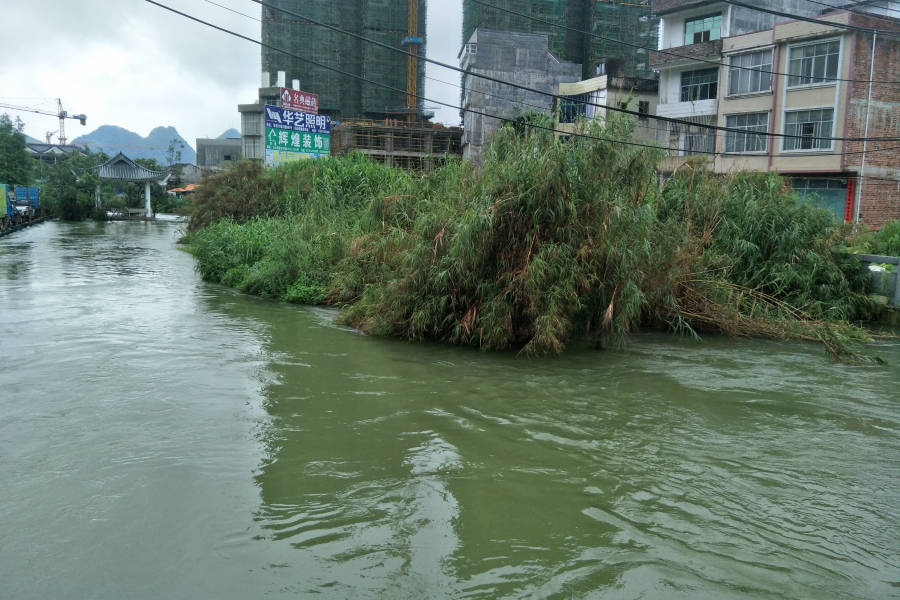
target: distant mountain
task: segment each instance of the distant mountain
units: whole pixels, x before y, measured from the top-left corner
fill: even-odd
[[[233,128],[231,128],[218,137],[217,139],[225,139],[240,138],[242,137],[240,132]]]
[[[69,143],[81,146],[86,144],[92,150],[101,150],[110,155],[114,155],[121,151],[130,158],[153,158],[163,164],[167,163],[167,152],[171,140],[176,139],[183,143],[184,147],[179,149],[181,153],[181,163],[187,163],[196,164],[196,153],[194,149],[178,132],[174,127],[158,127],[152,130],[146,138],[142,137],[138,134],[117,126],[103,125],[93,132],[74,139]]]
[[[26,143],[31,144],[41,144],[45,143],[45,140],[40,140],[27,135],[26,136]]]

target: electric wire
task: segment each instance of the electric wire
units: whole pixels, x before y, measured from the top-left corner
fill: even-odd
[[[845,11],[862,16],[886,20],[891,20],[895,18],[889,16],[876,14],[858,10],[855,10],[851,7],[864,6],[866,3],[861,3],[848,6],[837,6],[825,3],[818,0],[804,0],[810,3],[825,7],[837,11]]]
[[[262,0],[248,0],[263,6],[298,18],[311,23],[392,51],[454,71],[528,92],[544,95],[560,101],[571,101],[571,98],[538,90],[483,74],[467,71],[439,61],[407,52],[401,49],[334,26],[267,3]],[[592,106],[637,117],[646,117],[660,121],[710,130],[730,132],[745,135],[747,130],[708,124],[697,123],[676,118],[645,114],[635,111],[618,107],[585,102],[578,102],[582,105]],[[860,142],[865,141],[900,141],[900,137],[858,138],[838,137],[815,137],[819,140]],[[771,132],[754,132],[754,135],[802,140],[805,136]]]
[[[255,21],[261,22],[261,20],[228,7],[217,3],[210,0],[203,0],[208,3],[219,7],[231,12]]]
[[[367,79],[361,76],[319,63],[307,58],[248,37],[220,26],[208,22],[160,3],[155,0],[144,0],[149,3],[183,17],[227,34],[292,57],[312,65],[380,87],[407,95],[407,90],[403,90],[378,82]],[[555,128],[547,127],[527,122],[527,127],[583,139],[591,139],[632,146],[660,150],[667,152],[673,150],[656,145],[647,144],[631,141],[618,140],[574,132],[570,133],[562,132]],[[428,98],[422,95],[414,94],[416,98],[451,108],[513,124],[524,124],[519,120],[502,117]],[[726,153],[711,151],[694,151],[691,155],[705,155],[747,158],[747,154],[739,153]],[[811,152],[813,153],[792,152],[789,156],[820,156],[850,154],[844,153]],[[900,150],[900,146],[869,150],[869,152],[884,150]]]
[[[636,48],[675,57],[712,65],[719,67],[726,66],[730,69],[748,70],[765,74],[791,77],[789,73],[728,64],[722,62],[695,57],[683,54],[667,49],[662,50],[645,46],[635,43],[597,34],[557,23],[491,4],[482,0],[464,0],[490,8],[511,14],[554,27],[595,38]],[[825,82],[838,81],[852,83],[874,83],[900,86],[900,82],[895,80],[887,81],[876,81],[839,78],[823,78]]]
[[[761,7],[746,3],[739,0],[721,0],[724,2],[731,5],[786,18],[792,20],[796,20],[863,33],[876,33],[882,36],[891,38],[900,39],[900,33],[877,29],[829,21],[812,17],[808,17]]]

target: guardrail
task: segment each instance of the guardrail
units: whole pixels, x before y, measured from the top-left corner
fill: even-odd
[[[862,270],[870,273],[875,293],[888,297],[888,305],[893,308],[900,308],[900,257],[894,257],[874,255],[857,254],[853,256],[860,260]],[[894,272],[890,273],[885,271],[871,271],[870,266],[874,263],[895,265]]]

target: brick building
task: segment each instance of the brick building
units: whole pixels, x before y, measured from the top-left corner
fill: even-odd
[[[790,0],[771,8],[832,23],[813,23],[802,20],[789,20],[712,0],[659,0],[654,5],[661,18],[660,51],[651,54],[650,63],[661,72],[657,115],[681,119],[698,125],[660,123],[660,140],[676,151],[663,168],[671,172],[691,156],[704,156],[713,170],[724,173],[745,169],[775,171],[790,177],[794,189],[808,200],[832,210],[839,217],[876,227],[900,216],[900,161],[890,148],[900,148],[900,142],[854,142],[831,138],[865,138],[868,121],[868,138],[900,137],[900,39],[884,34],[876,37],[874,68],[870,69],[874,34],[845,26],[900,32],[900,20],[844,10],[819,15],[805,13]],[[714,125],[742,130],[738,132],[717,132],[701,125]]]

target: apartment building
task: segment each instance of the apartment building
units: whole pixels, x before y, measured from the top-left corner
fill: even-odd
[[[635,140],[642,142],[655,142],[658,136],[655,121],[649,117],[655,113],[658,99],[658,80],[651,78],[641,78],[617,76],[606,74],[575,83],[559,83],[559,95],[567,98],[559,103],[557,130],[563,135],[575,133],[580,119],[605,119],[610,111],[602,107],[611,107],[625,109],[638,113],[632,135]]]
[[[839,218],[878,227],[886,221],[900,218],[900,161],[896,158],[900,143],[848,141],[831,138],[900,137],[900,37],[874,35],[867,28],[900,32],[900,20],[845,10],[811,15],[810,3],[791,0],[769,4],[775,10],[828,23],[781,19],[765,13],[710,0],[658,0],[654,6],[661,20],[660,50],[651,54],[650,64],[661,72],[657,115],[681,119],[689,124],[659,122],[660,140],[675,151],[663,168],[671,172],[692,157],[707,163],[718,173],[747,169],[778,172],[789,177],[795,190],[810,201],[832,210]],[[736,132],[717,132],[702,125],[713,125],[740,130]]]

